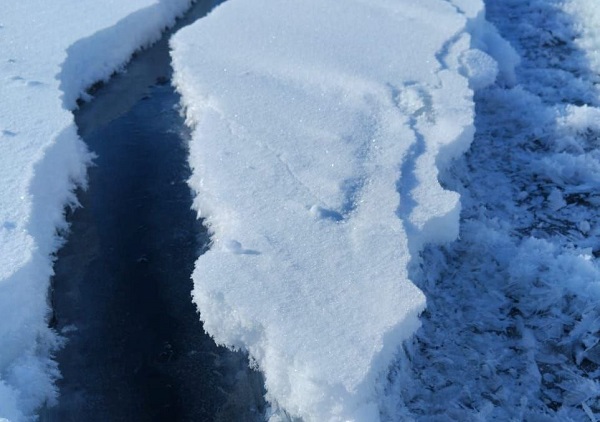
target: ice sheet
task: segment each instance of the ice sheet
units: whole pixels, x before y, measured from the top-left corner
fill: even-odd
[[[73,187],[85,184],[85,169],[91,157],[77,135],[70,110],[86,87],[99,80],[108,78],[112,72],[124,64],[136,49],[156,39],[164,27],[173,23],[175,17],[188,7],[189,0],[162,1],[150,0],[132,0],[125,2],[111,0],[81,1],[59,0],[49,2],[48,1],[4,2],[0,16],[0,339],[0,419],[7,418],[14,422],[25,420],[45,401],[52,402],[56,395],[53,384],[58,372],[55,364],[48,356],[58,343],[57,337],[48,327],[48,290],[52,269],[52,254],[61,243],[56,233],[66,229],[63,211],[65,204],[76,204]]]
[[[189,160],[194,172],[189,184],[197,192],[195,206],[214,235],[211,249],[196,262],[194,297],[207,330],[219,343],[246,350],[265,375],[268,397],[273,406],[308,421],[347,420],[378,421],[379,382],[400,345],[419,326],[418,315],[425,307],[424,295],[408,280],[408,266],[417,262],[423,243],[453,240],[458,233],[459,197],[438,184],[437,172],[469,147],[473,132],[473,101],[469,81],[480,87],[493,82],[500,69],[490,55],[474,47],[467,27],[482,13],[481,1],[462,1],[472,12],[468,16],[450,2],[439,0],[315,1],[229,0],[204,19],[178,33],[172,41],[175,84],[183,96],[189,124],[194,127]]]

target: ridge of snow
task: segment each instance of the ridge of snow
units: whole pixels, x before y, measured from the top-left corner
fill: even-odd
[[[62,341],[48,325],[49,310],[48,297],[49,281],[52,275],[52,256],[61,244],[60,234],[68,229],[64,216],[64,206],[76,206],[75,186],[85,187],[86,168],[92,157],[78,136],[70,110],[76,106],[75,101],[91,83],[106,79],[123,65],[136,50],[157,39],[164,27],[173,24],[175,17],[183,13],[190,4],[189,0],[164,1],[136,0],[121,2],[113,0],[81,1],[58,0],[51,2],[10,2],[4,5],[0,19],[0,155],[2,162],[0,166],[0,296],[0,416],[14,422],[32,420],[36,409],[44,403],[52,403],[58,396],[53,382],[60,376],[55,363],[49,358]]]
[[[494,82],[499,72],[510,78],[510,67],[499,67],[489,54],[473,46],[469,27],[484,7],[480,0],[461,0],[472,16],[444,0],[408,1],[309,1],[301,2],[262,0],[258,2],[230,0],[196,23],[178,33],[171,41],[175,84],[182,97],[189,125],[194,129],[190,146],[191,186],[196,192],[195,207],[212,234],[212,247],[196,263],[193,294],[206,330],[220,344],[246,350],[265,376],[268,399],[274,407],[273,422],[287,414],[308,421],[378,421],[382,381],[400,346],[419,326],[418,315],[425,307],[424,295],[409,280],[408,267],[426,243],[451,241],[458,235],[459,195],[439,186],[437,173],[468,148],[473,136],[473,93],[470,84],[480,88]]]

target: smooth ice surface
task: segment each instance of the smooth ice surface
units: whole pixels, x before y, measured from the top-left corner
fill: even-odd
[[[208,17],[179,32],[172,41],[176,86],[183,96],[190,125],[194,127],[190,161],[194,173],[189,183],[197,193],[195,206],[213,233],[213,247],[196,262],[194,295],[207,331],[220,343],[247,350],[265,375],[269,401],[276,407],[307,421],[347,420],[378,421],[379,382],[400,345],[419,326],[418,315],[425,305],[423,294],[408,279],[408,266],[425,243],[453,240],[458,233],[459,195],[443,189],[437,181],[438,171],[468,148],[473,134],[473,106],[469,78],[478,88],[494,82],[499,69],[482,41],[475,46],[467,30],[482,12],[481,1],[461,1],[471,14],[444,0],[317,1],[231,0],[214,10]]]
[[[125,63],[136,49],[158,38],[162,30],[189,6],[189,0],[162,1],[146,0],[113,1],[109,0],[84,1],[58,0],[50,2],[49,1],[3,2],[0,15],[0,332],[0,419],[7,418],[14,422],[28,419],[41,404],[55,399],[56,394],[53,382],[59,374],[56,365],[47,355],[60,343],[54,332],[48,328],[48,302],[47,295],[52,268],[51,255],[61,243],[56,233],[66,229],[63,211],[65,204],[76,204],[73,187],[85,184],[85,169],[90,160],[90,155],[77,135],[70,110],[86,87],[99,80],[103,80]]]

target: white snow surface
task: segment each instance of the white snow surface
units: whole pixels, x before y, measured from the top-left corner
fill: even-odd
[[[76,186],[85,186],[85,170],[92,157],[78,137],[71,112],[84,89],[96,81],[106,79],[126,62],[135,50],[157,39],[163,29],[189,6],[189,0],[124,0],[55,0],[51,1],[32,0],[26,2],[2,1],[0,5],[0,301],[0,420],[21,421],[32,420],[36,409],[45,402],[53,403],[57,394],[53,383],[60,374],[50,356],[61,340],[48,326],[49,307],[47,294],[52,270],[52,255],[61,244],[59,233],[67,229],[64,217],[64,205],[77,205],[73,191]]]
[[[194,129],[190,147],[191,186],[196,192],[195,207],[212,233],[212,248],[196,262],[193,294],[206,330],[218,343],[248,351],[252,360],[265,375],[267,395],[275,410],[272,421],[286,414],[308,421],[379,421],[381,388],[389,366],[402,343],[419,327],[418,314],[426,307],[423,293],[409,280],[408,269],[425,243],[451,241],[458,235],[459,196],[439,185],[437,173],[468,148],[473,137],[473,91],[495,82],[496,75],[510,76],[510,66],[499,67],[492,57],[499,54],[516,62],[514,53],[483,18],[483,3],[478,0],[460,0],[457,5],[445,0],[354,0],[258,1],[230,0],[201,20],[179,32],[171,41],[175,84],[182,95],[189,123]]]

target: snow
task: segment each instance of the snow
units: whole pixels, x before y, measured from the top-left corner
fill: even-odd
[[[488,0],[485,8],[481,0],[304,0],[229,0],[205,19],[180,32],[172,42],[175,77],[193,132],[190,148],[195,207],[213,234],[211,249],[196,262],[194,296],[206,328],[218,343],[248,351],[254,364],[264,372],[272,422],[300,416],[304,421],[505,420],[596,420],[600,414],[600,224],[600,87],[600,10],[592,0]],[[64,341],[48,325],[52,257],[67,229],[63,207],[78,205],[73,189],[85,186],[85,171],[93,156],[79,139],[70,111],[88,86],[120,69],[136,49],[151,42],[190,4],[189,0],[28,1],[3,4],[0,20],[0,380],[0,422],[34,421],[37,407],[56,400],[55,380],[61,375],[51,355]]]
[[[196,192],[195,207],[212,233],[212,248],[196,261],[193,296],[206,329],[218,343],[248,351],[252,360],[263,372],[274,421],[286,414],[308,421],[379,421],[379,403],[387,370],[405,340],[419,327],[418,315],[425,307],[425,297],[411,281],[408,269],[417,262],[425,243],[454,241],[459,231],[460,195],[440,187],[437,175],[468,148],[473,136],[473,92],[469,85],[480,89],[495,82],[497,75],[510,79],[516,54],[483,19],[483,4],[477,0],[460,0],[460,7],[443,0],[316,1],[230,0],[196,23],[178,33],[171,41],[175,84],[183,98],[189,124],[194,128],[190,149],[191,186]],[[498,66],[493,56],[509,57],[513,60]]]
[[[61,244],[60,234],[65,232],[64,205],[75,206],[77,201],[73,191],[76,186],[85,186],[85,170],[92,157],[78,137],[70,109],[76,107],[75,100],[94,82],[106,79],[126,62],[134,51],[158,38],[162,30],[189,6],[189,0],[163,1],[142,0],[118,1],[81,1],[57,0],[50,3],[42,1],[4,2],[0,19],[0,184],[0,336],[2,343],[0,350],[0,420],[8,419],[13,422],[29,420],[40,405],[57,399],[54,382],[60,373],[50,356],[62,341],[48,326],[49,308],[47,296],[52,269],[52,255]]]
[[[444,185],[461,192],[462,208],[459,240],[446,245],[425,247],[422,265],[409,273],[427,297],[427,308],[415,337],[404,344],[407,354],[396,361],[385,390],[385,419],[391,421],[420,420],[464,420],[595,421],[600,415],[600,307],[600,269],[597,261],[600,251],[598,153],[600,98],[597,55],[599,45],[597,4],[582,0],[487,1],[486,18],[497,27],[498,34],[508,39],[521,59],[511,82],[499,75],[496,83],[476,93],[476,133],[470,150],[440,175]]]

